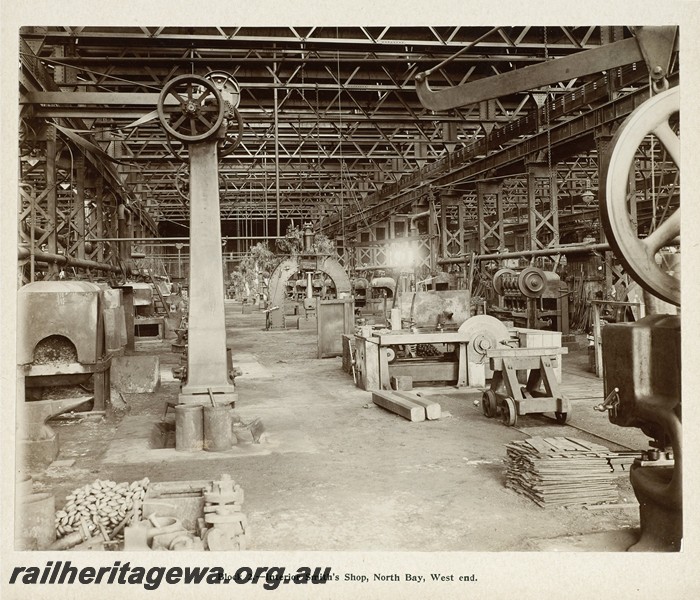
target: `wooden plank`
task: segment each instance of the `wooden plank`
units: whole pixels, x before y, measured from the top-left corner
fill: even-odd
[[[425,421],[426,412],[424,407],[406,399],[398,396],[393,392],[385,391],[373,391],[372,396],[374,403],[380,406],[413,422]]]
[[[468,334],[456,332],[415,333],[397,332],[395,333],[390,332],[377,335],[379,344],[383,346],[425,343],[469,343]]]
[[[399,375],[390,377],[391,389],[398,391],[409,391],[413,389],[413,380],[412,376],[404,375]]]
[[[437,361],[421,363],[412,361],[401,362],[400,360],[388,366],[390,374],[394,376],[407,375],[412,376],[414,382],[437,381],[456,381],[458,377],[458,367],[457,363]]]
[[[608,458],[616,455],[604,447],[580,441],[576,438],[552,437],[548,438],[534,437],[523,441],[515,441],[506,445],[508,460],[506,472],[506,487],[526,496],[542,507],[577,505],[588,505],[603,502],[613,502],[617,500],[618,492],[614,481],[620,474],[613,471]],[[595,452],[598,447],[603,452]]]
[[[411,394],[404,392],[393,392],[397,395],[425,408],[425,412],[427,420],[438,420],[441,416],[441,406],[433,400],[419,396],[416,394]]]
[[[592,510],[615,509],[626,508],[639,509],[639,503],[607,503],[609,504],[594,505],[584,506],[588,510]]]
[[[363,378],[362,384],[363,388],[368,391],[380,389],[381,385],[379,366],[379,361],[378,346],[370,341],[356,336],[356,346],[362,346],[362,355],[364,358],[364,363],[362,368]]]
[[[545,441],[541,438],[532,437],[527,439],[526,442],[529,444],[539,452],[546,452],[550,450],[550,446],[544,442]]]
[[[553,443],[557,445],[558,448],[564,451],[575,451],[579,449],[573,444],[564,437],[556,437],[551,439],[555,440]]]
[[[487,355],[490,358],[519,357],[534,357],[547,356],[555,358],[559,355],[568,353],[568,348],[564,347],[540,347],[538,348],[500,348],[488,350]]]
[[[556,396],[552,397],[525,397],[522,399],[517,399],[516,406],[518,410],[518,414],[521,415],[542,413],[559,411],[563,402],[563,398]],[[533,395],[537,392],[534,391],[530,391]]]

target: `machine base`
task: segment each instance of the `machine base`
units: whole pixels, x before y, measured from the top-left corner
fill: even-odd
[[[59,451],[59,441],[57,433],[51,430],[51,436],[45,439],[35,440],[18,440],[18,454],[24,457],[25,466],[31,471],[41,471],[50,465],[58,457]]]
[[[673,505],[673,498],[669,495],[669,503],[660,503],[657,499],[658,493],[653,495],[653,490],[668,486],[673,474],[673,468],[664,468],[648,467],[636,469],[634,467],[631,476],[632,485],[640,505],[640,516],[641,536],[637,543],[631,546],[627,551],[648,552],[676,552],[681,550],[683,527],[683,521],[682,508]]]
[[[212,406],[212,401],[208,393],[182,393],[178,394],[178,404],[187,404],[208,406]],[[214,404],[217,406],[231,405],[229,406],[234,407],[238,399],[238,393],[234,392],[218,393],[213,391]]]

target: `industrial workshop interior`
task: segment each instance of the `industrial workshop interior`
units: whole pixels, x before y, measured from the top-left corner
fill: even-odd
[[[679,552],[683,541],[681,412],[679,28],[675,26],[418,26],[150,26],[23,26],[19,31],[19,116],[17,209],[15,550],[164,551],[368,551]]]

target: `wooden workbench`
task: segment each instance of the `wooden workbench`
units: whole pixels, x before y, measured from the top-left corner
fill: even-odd
[[[369,337],[355,336],[356,359],[359,374],[358,385],[366,390],[383,389],[391,389],[390,380],[390,372],[395,375],[410,375],[417,381],[456,381],[456,387],[466,387],[469,383],[470,370],[467,361],[467,335],[459,332],[442,332],[414,333],[402,330],[373,335]],[[457,362],[439,361],[409,361],[390,365],[386,349],[391,346],[413,344],[452,344],[456,346]],[[480,379],[474,371],[471,378],[479,385],[483,385],[483,375]]]

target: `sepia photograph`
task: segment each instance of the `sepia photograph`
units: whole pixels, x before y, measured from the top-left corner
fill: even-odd
[[[2,596],[16,598],[162,596],[376,598],[492,598],[692,596],[699,591],[693,568],[698,529],[692,507],[692,459],[697,408],[681,402],[699,382],[694,365],[697,248],[694,156],[697,132],[698,9],[692,2],[673,2],[658,16],[650,3],[590,3],[497,4],[436,2],[434,6],[361,3],[183,3],[99,7],[28,2],[26,7],[2,7],[2,308]],[[686,249],[681,278],[681,228]]]

